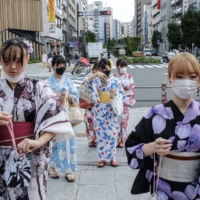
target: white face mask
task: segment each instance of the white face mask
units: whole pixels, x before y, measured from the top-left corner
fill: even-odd
[[[23,72],[18,76],[14,78],[13,78],[9,76],[2,70],[2,78],[7,80],[13,83],[17,83],[23,79],[24,77],[24,72]]]
[[[122,67],[124,68],[120,68],[119,72],[120,70],[120,73],[126,73],[127,71],[127,67]]]
[[[198,81],[194,81],[185,79],[183,80],[176,80],[172,81],[172,89],[175,94],[181,99],[185,99],[184,100],[191,98],[196,91],[197,91],[198,85]]]

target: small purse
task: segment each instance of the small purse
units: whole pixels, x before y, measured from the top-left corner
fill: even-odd
[[[7,126],[11,136],[14,150],[11,152],[10,156],[7,161],[5,165],[5,170],[3,175],[2,176],[3,179],[8,187],[12,188],[16,188],[20,187],[23,188],[28,186],[30,182],[31,178],[31,171],[30,164],[28,160],[25,156],[25,154],[22,155],[22,156],[18,153],[15,140],[13,129],[13,124],[11,120],[10,122]]]
[[[157,165],[155,161],[155,151],[154,154],[154,167],[153,182],[153,194],[151,194],[151,196],[147,199],[150,200],[161,200],[159,196],[158,198],[157,192],[159,179],[160,173],[160,169],[162,160],[162,156],[160,156],[158,168],[157,179],[157,181],[155,181],[156,171],[156,165]]]
[[[111,99],[110,101],[110,91],[100,91],[98,92],[99,98],[101,103],[110,103]]]
[[[64,102],[64,105],[68,111],[68,115],[70,120],[71,125],[74,127],[78,125],[84,121],[84,119],[85,109],[80,108],[76,101],[75,100],[73,104],[68,103],[68,102],[66,99]]]

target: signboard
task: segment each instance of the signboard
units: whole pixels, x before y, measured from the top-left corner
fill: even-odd
[[[48,12],[49,16],[49,22],[55,22],[55,4],[54,0],[48,0],[48,8],[49,14]]]
[[[160,40],[157,40],[157,44],[160,44]]]
[[[161,0],[157,0],[157,10],[160,10],[161,8]]]
[[[188,0],[183,0],[183,15],[186,11],[187,13],[188,7],[189,9],[189,4]]]
[[[73,42],[69,42],[69,47],[73,47]]]
[[[83,14],[83,16],[93,16],[94,15],[94,11],[84,11]]]
[[[54,23],[49,23],[49,33],[55,33],[56,31],[56,24]]]

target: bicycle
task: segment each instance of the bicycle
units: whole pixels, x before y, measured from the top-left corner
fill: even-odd
[[[91,70],[91,66],[88,62],[88,64],[83,63],[81,60],[78,60],[75,64],[75,66],[72,72],[72,75],[77,75],[75,76],[83,77],[89,74]]]

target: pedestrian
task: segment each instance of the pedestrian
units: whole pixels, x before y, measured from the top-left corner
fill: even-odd
[[[54,50],[53,56],[56,56],[56,52]]]
[[[94,113],[94,122],[95,130],[97,138],[97,148],[99,160],[97,166],[101,168],[106,165],[106,161],[110,161],[111,166],[116,167],[118,166],[118,162],[115,158],[117,141],[117,130],[118,132],[117,116],[113,109],[111,105],[111,99],[114,99],[117,95],[123,101],[124,94],[122,86],[117,78],[111,75],[110,76],[111,68],[110,64],[107,58],[102,58],[98,64],[98,70],[100,71],[90,76],[85,82],[89,86],[87,87],[92,87],[93,99],[95,105],[93,109]]]
[[[49,173],[51,178],[56,179],[60,178],[59,177],[56,171],[56,168],[59,168],[64,175],[65,173],[65,177],[68,182],[73,182],[75,179],[74,175],[71,173],[77,171],[76,144],[76,138],[74,137],[73,139],[54,143],[52,149],[52,155],[50,161],[50,169]],[[78,90],[73,81],[65,76],[64,74],[66,67],[66,63],[65,59],[61,56],[57,55],[53,58],[52,62],[52,66],[54,73],[52,76],[47,79],[47,82],[50,87],[56,92],[61,102],[62,102],[66,99],[68,99],[69,103],[72,104],[79,101],[79,95]]]
[[[87,106],[89,107],[85,108],[85,112],[84,119],[86,127],[86,131],[87,137],[89,141],[88,146],[91,147],[95,147],[97,146],[96,135],[94,125],[94,117],[93,106],[95,105],[91,104],[93,105],[89,105]],[[92,67],[93,74],[94,74],[98,72],[98,63],[95,63]],[[85,79],[83,83],[82,82],[83,86],[85,83]]]
[[[51,67],[49,63],[51,63],[51,61],[53,57],[52,52],[51,54],[51,50],[47,56],[48,57],[47,64],[48,69],[49,67],[49,72],[51,72]]]
[[[4,42],[0,50],[0,63],[2,64],[3,76],[0,80],[0,161],[0,199],[5,200],[9,199],[12,200],[27,199],[25,200],[35,199],[42,200],[46,199],[47,179],[47,170],[50,153],[49,141],[51,140],[58,141],[73,137],[73,130],[69,121],[66,110],[62,106],[57,96],[44,82],[24,75],[24,71],[27,65],[29,59],[29,55],[32,51],[27,43],[24,43],[21,38],[12,38]],[[28,160],[31,168],[31,179],[28,187],[20,186],[15,186],[19,184],[23,185],[22,181],[24,182],[28,181],[28,171],[24,173],[25,177],[21,173],[18,183],[12,181],[13,187],[7,186],[4,177],[4,171],[9,169],[7,163],[10,155],[13,149],[9,131],[6,126],[11,122],[8,120],[12,120],[14,132],[18,150],[22,155],[23,153]],[[13,167],[10,172],[15,175]]]
[[[119,131],[117,147],[123,148],[125,146],[125,142],[127,138],[128,134],[128,130],[130,111],[130,106],[133,106],[135,103],[136,102],[134,96],[134,81],[131,75],[128,73],[127,72],[128,63],[123,59],[118,59],[116,63],[117,71],[114,75],[121,83],[125,94],[125,98],[123,104],[123,113],[119,118]]]
[[[102,53],[101,53],[98,59],[98,63],[103,57],[104,59],[104,54]]]
[[[48,58],[45,52],[43,52],[42,57],[43,68],[44,67],[48,66],[47,65],[47,58]]]
[[[168,67],[168,76],[169,80],[172,85],[172,90],[173,94],[172,99],[165,103],[156,106],[150,109],[146,115],[142,119],[128,138],[126,142],[126,152],[129,166],[134,169],[140,169],[140,170],[134,182],[131,193],[133,194],[137,194],[149,192],[149,185],[151,185],[151,194],[153,191],[153,184],[158,187],[157,196],[162,200],[168,199],[172,200],[185,199],[195,200],[200,198],[199,188],[200,186],[199,169],[200,165],[200,136],[199,132],[200,128],[200,104],[192,99],[193,94],[198,91],[200,79],[200,68],[198,60],[191,54],[187,53],[180,53],[171,58]],[[157,172],[158,177],[156,183],[155,182],[153,177],[154,171]],[[161,162],[160,168],[159,166],[154,164],[154,153],[157,164]],[[154,170],[154,165],[156,169]]]

